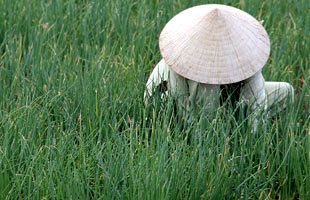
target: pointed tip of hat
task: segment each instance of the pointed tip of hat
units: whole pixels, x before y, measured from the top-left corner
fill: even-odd
[[[212,13],[217,14],[221,11],[216,7],[212,9],[211,12]]]
[[[208,20],[212,19],[213,18],[223,17],[223,15],[221,13],[221,9],[216,7],[214,8],[207,13],[206,14],[204,18]]]

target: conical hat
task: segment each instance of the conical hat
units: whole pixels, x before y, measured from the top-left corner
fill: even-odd
[[[270,43],[268,35],[263,26],[253,17],[245,12],[233,7],[223,5],[211,4],[192,7],[181,12],[171,19],[165,26],[160,35],[159,44],[161,53],[166,63],[177,73],[184,77],[201,83],[214,84],[227,84],[242,81],[252,76],[264,66],[269,56],[270,50]]]

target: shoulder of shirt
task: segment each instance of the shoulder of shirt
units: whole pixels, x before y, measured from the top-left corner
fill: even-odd
[[[260,70],[257,72],[252,76],[244,80],[245,84],[246,83],[253,81],[253,80],[263,78],[262,71]]]

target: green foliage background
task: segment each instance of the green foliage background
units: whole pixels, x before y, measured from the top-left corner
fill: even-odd
[[[309,92],[309,54],[310,3],[306,0],[243,0],[201,1],[173,0],[169,1],[149,0],[31,0],[0,0],[0,199],[213,199],[271,199],[310,198],[309,131]],[[146,80],[152,69],[161,58],[158,46],[158,36],[165,23],[173,16],[185,8],[204,3],[222,3],[240,8],[263,21],[271,40],[271,56],[263,72],[266,80],[288,81],[294,86],[296,94],[295,102],[281,115],[261,126],[259,134],[252,135],[248,123],[238,122],[220,107],[214,120],[209,120],[200,113],[193,114],[193,121],[188,125],[171,115],[171,100],[163,104],[158,100],[151,108],[144,108],[143,95]]]

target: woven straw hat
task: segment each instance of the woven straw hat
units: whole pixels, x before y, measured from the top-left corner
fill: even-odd
[[[201,83],[214,84],[227,84],[242,81],[252,76],[264,66],[269,56],[270,50],[270,43],[268,35],[263,26],[253,17],[245,12],[233,7],[215,4],[209,4],[192,7],[181,12],[171,19],[165,26],[160,35],[159,44],[161,53],[166,63],[177,73],[184,77]]]

